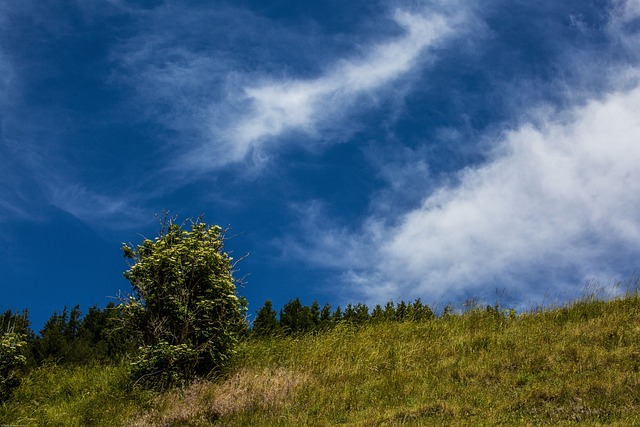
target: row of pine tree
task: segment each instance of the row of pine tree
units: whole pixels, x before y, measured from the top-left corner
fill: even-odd
[[[27,367],[33,367],[48,362],[52,362],[60,364],[82,364],[95,361],[106,362],[119,359],[128,352],[135,351],[137,344],[127,337],[118,320],[121,315],[119,307],[110,302],[105,308],[101,309],[96,306],[91,307],[84,316],[78,305],[69,310],[66,306],[61,312],[54,312],[37,335],[33,332],[29,318],[28,309],[20,312],[5,311],[0,317],[0,334],[7,332],[18,333],[27,343],[24,353],[27,359]]]
[[[420,321],[432,319],[434,315],[433,311],[419,299],[408,303],[404,301],[395,304],[391,301],[387,302],[385,306],[377,305],[370,311],[367,305],[359,303],[355,305],[348,304],[343,311],[339,305],[334,311],[330,305],[326,304],[321,308],[318,302],[314,301],[310,306],[303,305],[298,297],[285,304],[278,314],[274,308],[271,300],[267,300],[262,308],[258,311],[252,327],[252,333],[256,336],[289,335],[301,334],[326,330],[338,324],[362,325],[369,323],[388,321]]]
[[[46,362],[52,362],[60,364],[82,364],[94,361],[105,362],[118,360],[128,353],[135,353],[138,345],[122,327],[120,307],[111,302],[104,308],[92,307],[84,314],[77,305],[70,310],[66,307],[60,312],[54,312],[37,335],[31,328],[28,311],[16,312],[8,310],[0,315],[0,335],[9,330],[21,334],[27,343],[25,354],[27,358],[27,366],[36,366]],[[360,325],[385,321],[419,321],[431,319],[434,315],[433,311],[419,299],[409,303],[402,301],[396,304],[389,302],[384,306],[377,305],[371,310],[364,304],[348,305],[343,309],[339,306],[334,310],[328,303],[321,307],[317,300],[308,306],[301,303],[300,298],[289,300],[278,313],[274,308],[271,300],[267,300],[262,308],[258,310],[252,324],[247,323],[246,336],[262,337],[276,335],[294,335],[328,330],[338,324]]]

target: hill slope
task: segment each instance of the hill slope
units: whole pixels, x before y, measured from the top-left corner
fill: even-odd
[[[29,379],[0,411],[0,422],[29,425],[127,425],[324,426],[335,425],[372,426],[435,425],[640,425],[640,297],[632,296],[608,302],[588,300],[576,302],[567,307],[514,316],[491,309],[477,309],[424,322],[385,322],[358,328],[345,325],[328,332],[312,336],[250,340],[244,343],[236,366],[227,379],[216,382],[199,382],[186,389],[155,396],[129,391],[106,380],[97,383],[98,388],[61,391],[57,394],[33,391],[47,388],[47,381],[65,384],[70,376],[83,372],[91,379],[91,368],[57,369],[58,378],[49,369],[48,380]],[[114,382],[123,380],[113,373]]]

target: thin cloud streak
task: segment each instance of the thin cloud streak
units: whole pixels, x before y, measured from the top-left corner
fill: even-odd
[[[397,10],[394,20],[407,32],[401,39],[374,47],[363,59],[342,61],[324,76],[310,81],[291,81],[265,84],[254,87],[245,88],[244,92],[248,103],[251,107],[251,114],[221,132],[226,142],[234,145],[231,157],[221,161],[239,161],[252,149],[259,149],[266,139],[278,136],[289,130],[300,130],[312,134],[316,131],[316,126],[328,120],[336,119],[363,94],[380,89],[411,69],[423,51],[451,33],[452,29],[448,22],[443,16],[437,15],[426,18]]]
[[[140,224],[141,213],[135,204],[140,198],[130,194],[123,196],[121,188],[103,190],[105,194],[82,182],[80,170],[87,165],[76,164],[65,157],[65,147],[81,121],[73,110],[61,106],[60,99],[44,108],[33,102],[33,86],[49,72],[55,74],[56,70],[43,71],[38,67],[34,67],[29,56],[16,54],[20,49],[8,44],[6,34],[14,33],[22,18],[28,16],[28,24],[32,33],[42,32],[49,35],[49,40],[55,40],[70,29],[66,14],[53,16],[48,13],[54,6],[35,1],[26,0],[18,3],[0,2],[0,24],[5,24],[0,39],[0,222],[18,219],[39,221],[44,219],[56,210],[61,210],[96,228],[116,228]],[[77,8],[84,20],[100,19],[111,14],[113,8],[102,5],[89,5],[78,1]],[[76,10],[73,6],[69,8],[71,14]],[[25,40],[25,46],[30,46],[30,40]],[[46,42],[39,46],[43,51]]]
[[[47,186],[46,190],[49,203],[59,209],[90,225],[94,228],[115,229],[128,229],[140,226],[148,222],[149,213],[138,207],[135,201],[135,195],[131,194],[126,197],[121,196],[115,197],[95,192],[81,185],[73,183],[62,182]]]
[[[460,24],[468,20],[463,7],[454,13],[446,11],[442,13],[398,10],[392,16],[394,25],[403,33],[388,41],[360,48],[361,54],[339,59],[320,69],[317,78],[273,77],[283,71],[246,69],[246,65],[238,63],[237,52],[194,48],[187,42],[179,44],[173,33],[159,34],[150,31],[143,36],[136,36],[113,52],[113,59],[125,71],[113,77],[115,81],[122,80],[132,85],[148,106],[146,114],[160,116],[167,128],[180,132],[180,147],[185,154],[178,160],[172,158],[169,168],[187,170],[191,178],[231,164],[247,160],[255,166],[288,144],[290,133],[302,133],[306,142],[348,130],[347,119],[376,103],[380,97],[389,96],[389,91],[398,80],[409,78],[411,72],[435,58],[424,53],[460,31],[469,31]],[[270,25],[249,14],[227,9],[220,13],[245,28],[255,25]],[[149,18],[162,23],[167,19],[169,7],[150,12]],[[187,19],[190,25],[197,25],[198,20],[194,17]],[[241,33],[230,37],[258,37]],[[270,29],[282,37],[284,30]],[[282,69],[288,69],[286,64],[278,64]],[[306,42],[299,42],[299,50]],[[211,18],[219,21],[219,15]]]
[[[15,76],[13,67],[5,52],[4,40],[0,37],[0,222],[5,221],[10,218],[28,216],[28,204],[25,199],[25,195],[22,190],[24,179],[16,168],[15,163],[12,158],[15,143],[7,138],[5,130],[15,85]],[[6,15],[7,5],[0,3],[0,26],[6,22]]]

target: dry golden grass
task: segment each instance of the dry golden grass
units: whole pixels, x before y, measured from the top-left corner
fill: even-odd
[[[251,413],[257,411],[276,414],[295,391],[310,380],[308,375],[281,368],[270,369],[266,368],[258,369],[244,368],[222,382],[199,380],[183,390],[175,390],[156,397],[151,403],[151,409],[140,415],[131,423],[132,427],[188,425],[209,425],[217,420],[239,413]]]

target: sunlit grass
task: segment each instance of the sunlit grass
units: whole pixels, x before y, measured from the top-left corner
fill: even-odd
[[[358,329],[345,327],[314,337],[276,339],[246,343],[243,363],[247,366],[278,367],[308,374],[311,378],[278,414],[257,411],[248,416],[242,413],[231,416],[220,425],[363,425],[449,425],[458,423],[466,425],[492,424],[509,425],[537,424],[632,425],[640,422],[640,304],[637,296],[611,302],[581,301],[569,307],[511,317],[482,310],[476,310],[423,323],[385,323]]]
[[[0,424],[34,426],[119,426],[128,424],[126,420],[141,409],[141,404],[149,398],[143,393],[133,391],[129,386],[126,363],[118,366],[97,365],[73,367],[62,367],[51,365],[40,367],[27,376],[14,394],[13,398],[0,407]]]
[[[637,294],[605,302],[590,297],[567,306],[516,315],[480,308],[419,323],[380,323],[357,328],[344,325],[314,336],[284,337],[245,341],[233,371],[224,379],[199,382],[188,388],[154,396],[126,390],[126,371],[123,367],[43,368],[33,373],[0,412],[0,424],[46,425],[227,426],[309,426],[506,425],[640,425],[640,299]]]

